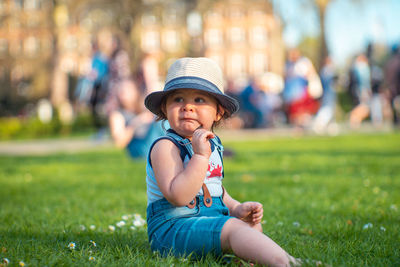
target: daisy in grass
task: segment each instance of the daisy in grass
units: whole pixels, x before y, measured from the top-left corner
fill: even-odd
[[[3,258],[3,261],[2,261],[4,265],[8,265],[10,262],[8,258]]]
[[[89,261],[94,261],[95,259],[95,257],[91,256],[89,257]]]
[[[26,265],[25,264],[23,261],[20,261],[19,263],[19,267],[20,265],[21,267]]]
[[[90,240],[90,243],[95,247],[98,245],[92,240]]]
[[[71,250],[75,250],[76,246],[77,245],[73,242],[71,242],[68,244],[68,248]]]
[[[125,226],[126,222],[125,224],[125,220],[124,222],[123,220],[118,222],[117,221],[116,226],[120,228],[124,226]]]
[[[94,225],[90,225],[89,229],[90,227],[90,230],[95,230],[96,228],[96,226]]]
[[[110,226],[109,224],[108,229],[113,232],[115,231],[115,226],[111,225]]]
[[[146,223],[146,221],[142,218],[140,214],[134,214],[133,226],[134,225],[136,227],[141,227],[145,225]]]

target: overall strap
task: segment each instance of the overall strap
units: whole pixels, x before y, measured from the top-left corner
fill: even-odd
[[[181,157],[183,161],[185,157],[187,155],[188,155],[189,159],[193,156],[194,153],[193,148],[189,139],[181,137],[172,130],[170,128],[167,132],[167,136],[177,141],[173,143],[177,144],[177,145],[181,152]],[[206,185],[203,182],[202,187],[204,199],[204,205],[209,208],[212,204],[212,198],[210,193]],[[222,151],[222,145],[220,145],[211,139],[210,140],[211,146],[214,146],[214,149],[218,149],[219,152]],[[196,197],[186,206],[193,209],[196,206],[197,202]],[[185,154],[182,158],[182,152],[185,152],[186,150],[186,155]],[[222,155],[220,152],[221,159],[222,161]]]
[[[183,158],[181,159],[184,159],[187,154],[189,158],[189,159],[193,156],[194,152],[192,147],[191,142],[189,139],[181,137],[180,135],[176,134],[173,130],[169,129],[167,132],[167,136],[171,138],[176,142],[173,142],[177,145],[181,152],[181,158],[183,154]]]

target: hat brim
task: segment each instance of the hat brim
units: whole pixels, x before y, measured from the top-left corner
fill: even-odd
[[[148,95],[145,99],[144,103],[147,109],[148,109],[153,113],[158,116],[162,115],[161,107],[163,99],[167,95],[176,90],[181,89],[193,89],[203,91],[209,93],[216,98],[219,103],[229,114],[229,116],[235,113],[239,110],[239,104],[237,100],[229,96],[224,94],[220,91],[211,83],[206,80],[200,79],[197,77],[185,77],[184,79],[180,78],[173,80],[166,84],[163,91],[154,92]]]

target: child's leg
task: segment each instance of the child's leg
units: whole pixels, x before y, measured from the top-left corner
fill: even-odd
[[[272,240],[261,232],[251,227],[244,222],[238,219],[232,218],[227,221],[224,225],[221,234],[221,246],[224,251],[232,251],[240,258],[265,265],[274,266],[290,266],[290,264],[295,264],[295,259],[284,251],[283,249]]]

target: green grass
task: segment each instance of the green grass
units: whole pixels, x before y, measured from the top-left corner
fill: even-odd
[[[224,146],[236,152],[234,157],[225,159],[225,186],[232,196],[240,201],[255,200],[264,204],[264,232],[295,257],[319,260],[334,266],[400,266],[400,134],[384,134],[379,135],[353,135],[330,137],[276,138],[254,141],[226,142]],[[222,262],[208,257],[198,263],[172,257],[162,258],[150,252],[145,228],[130,229],[132,219],[128,220],[126,225],[113,231],[109,230],[109,226],[121,221],[123,215],[140,214],[144,219],[146,206],[145,163],[130,160],[123,152],[111,149],[98,152],[62,155],[22,157],[0,157],[0,263],[3,258],[10,259],[10,266],[17,266],[20,260],[29,266],[169,266],[220,266]],[[76,243],[76,250],[70,250],[67,246],[71,242]],[[97,244],[95,248],[91,243],[91,239]],[[94,261],[89,260],[90,256],[96,257]],[[95,229],[91,230],[89,225],[95,225]],[[372,227],[364,229],[370,223]]]

